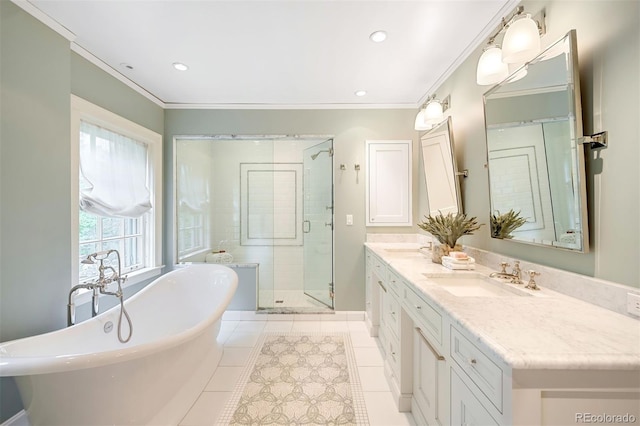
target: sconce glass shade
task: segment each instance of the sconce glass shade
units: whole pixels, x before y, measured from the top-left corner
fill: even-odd
[[[420,109],[420,110],[416,116],[414,127],[416,131],[422,131],[431,129],[431,125],[426,123],[425,116],[425,109]]]
[[[529,61],[540,52],[540,37],[537,23],[531,17],[528,13],[526,16],[513,22],[507,29],[502,44],[502,61],[506,63],[523,63]]]
[[[425,109],[424,118],[427,124],[432,126],[441,122],[444,118],[443,107],[439,100],[430,100]]]
[[[508,68],[507,64],[502,62],[502,50],[496,45],[489,45],[484,51],[479,60],[477,67],[477,85],[492,85],[498,83],[506,78],[509,74]]]

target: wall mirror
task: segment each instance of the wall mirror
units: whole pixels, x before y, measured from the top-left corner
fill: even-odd
[[[457,177],[458,173],[454,156],[454,148],[451,118],[447,119],[430,130],[421,137],[421,147],[429,210],[429,215],[435,215],[439,212],[445,214],[463,212],[462,207],[459,181]]]
[[[518,213],[526,222],[508,233],[500,235],[492,228],[492,237],[583,252],[588,252],[588,229],[585,172],[581,111],[575,29],[486,93],[484,99],[492,226],[496,216],[511,212]]]

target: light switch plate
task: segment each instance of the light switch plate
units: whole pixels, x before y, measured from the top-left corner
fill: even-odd
[[[640,294],[628,293],[627,296],[627,312],[635,316],[636,316],[640,317]]]
[[[346,225],[348,226],[352,226],[353,224],[353,215],[349,214],[347,214],[346,217]]]

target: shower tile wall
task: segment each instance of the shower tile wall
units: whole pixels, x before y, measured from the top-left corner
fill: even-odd
[[[317,142],[285,141],[240,141],[202,140],[197,143],[207,144],[209,158],[211,163],[210,198],[209,245],[212,250],[223,249],[231,253],[236,263],[244,262],[259,263],[259,281],[261,290],[302,290],[303,280],[303,245],[281,246],[241,245],[241,186],[240,163],[303,163],[303,150]],[[207,253],[202,253],[185,260],[194,261],[203,261]],[[280,196],[287,197],[287,193]]]

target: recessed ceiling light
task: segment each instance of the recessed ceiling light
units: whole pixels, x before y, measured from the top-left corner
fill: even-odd
[[[359,90],[354,93],[357,96],[361,97],[366,95],[367,93],[367,92],[363,90]]]
[[[174,62],[173,65],[173,67],[177,70],[181,71],[185,71],[188,70],[189,67],[186,65],[182,63],[178,62]]]
[[[387,36],[387,32],[380,30],[371,33],[369,37],[371,41],[378,43],[381,42],[385,40]]]

